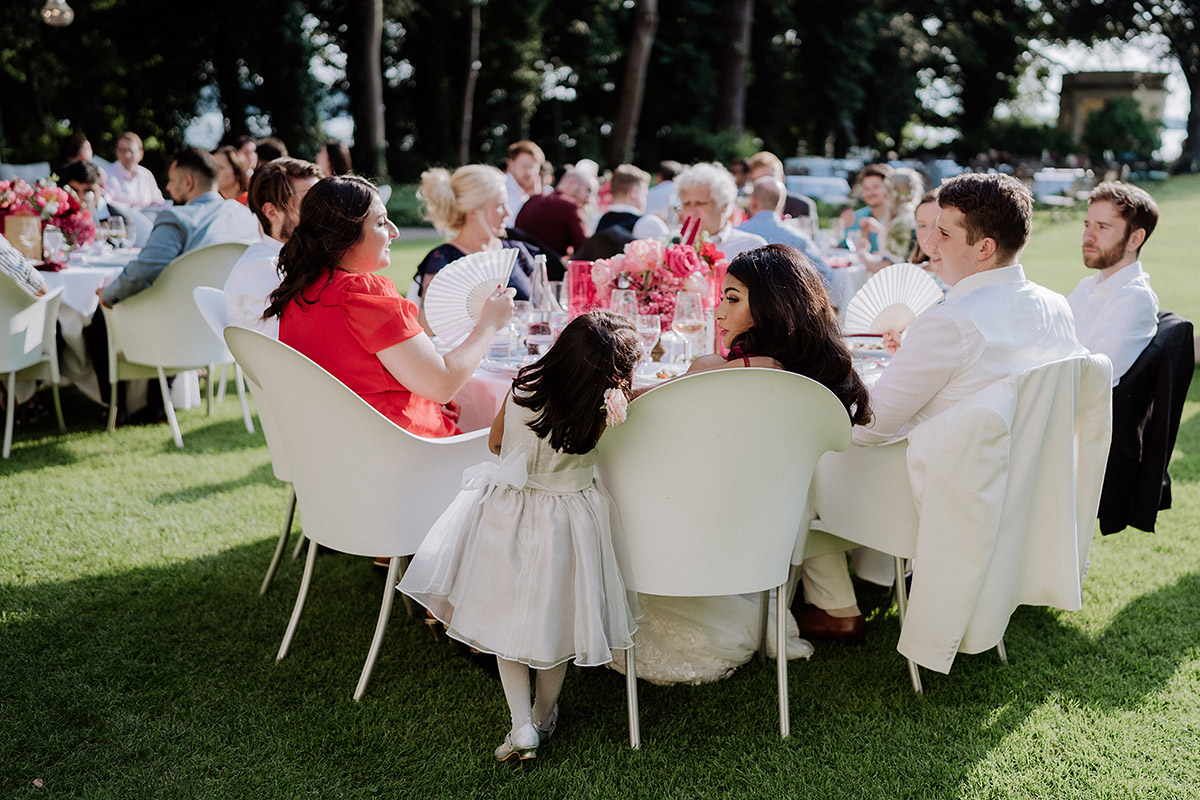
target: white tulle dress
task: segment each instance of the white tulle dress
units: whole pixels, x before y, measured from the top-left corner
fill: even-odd
[[[636,667],[638,678],[657,684],[696,684],[713,681],[726,677],[753,657],[758,649],[760,617],[759,595],[741,595],[698,597],[669,597],[638,594],[641,613],[636,644]],[[788,659],[809,658],[814,651],[811,643],[801,638],[794,618],[787,612],[787,655]],[[769,608],[767,639],[767,656],[775,658],[775,604],[772,593]],[[610,667],[624,674],[625,668],[623,657],[613,659]]]
[[[463,490],[430,530],[397,588],[422,604],[447,626],[447,634],[478,650],[537,668],[550,668],[573,658],[579,666],[597,666],[611,661],[611,651],[629,647],[637,624],[613,552],[609,501],[593,480],[594,451],[577,456],[555,451],[526,426],[533,413],[514,403],[511,394],[507,400],[500,463],[488,462],[464,472]]]

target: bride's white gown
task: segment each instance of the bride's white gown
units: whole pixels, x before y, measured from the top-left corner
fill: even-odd
[[[697,684],[727,677],[739,666],[749,661],[757,651],[759,630],[759,594],[700,597],[672,597],[638,594],[642,612],[635,638],[637,676],[654,684],[690,683]],[[812,644],[800,637],[793,616],[787,613],[787,658],[809,658],[813,652]],[[775,658],[775,604],[772,597],[769,612],[767,649],[769,658]],[[624,656],[615,652],[610,667],[624,674]]]

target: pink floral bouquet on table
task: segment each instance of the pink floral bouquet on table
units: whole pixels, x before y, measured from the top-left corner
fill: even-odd
[[[90,214],[86,211],[73,193],[56,186],[44,177],[32,185],[20,178],[13,180],[0,180],[0,231],[3,227],[3,219],[10,215],[38,217],[43,228],[47,225],[54,225],[62,231],[71,246],[84,245],[95,238],[95,226]]]
[[[723,253],[712,243],[694,234],[691,242],[681,241],[666,243],[651,239],[636,240],[626,245],[623,253],[608,259],[596,260],[592,267],[592,279],[596,287],[597,301],[606,307],[613,289],[629,289],[636,293],[639,313],[660,315],[663,331],[670,330],[677,291],[699,292],[707,309],[719,302],[720,289],[728,263]]]

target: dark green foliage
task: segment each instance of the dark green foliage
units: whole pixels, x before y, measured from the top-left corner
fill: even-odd
[[[1099,158],[1106,151],[1110,151],[1117,157],[1128,161],[1138,157],[1147,157],[1160,146],[1161,140],[1157,126],[1142,115],[1138,102],[1133,97],[1122,97],[1106,100],[1103,108],[1093,112],[1088,116],[1083,136],[1083,143],[1092,157]]]

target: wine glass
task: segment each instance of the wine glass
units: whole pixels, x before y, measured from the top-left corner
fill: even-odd
[[[657,314],[636,314],[633,318],[639,340],[644,356],[644,363],[648,365],[652,359],[651,354],[661,335],[661,317]]]
[[[638,303],[636,294],[633,290],[623,289],[612,290],[610,298],[609,309],[613,313],[622,315],[631,318],[638,313]]]
[[[693,359],[694,337],[705,329],[705,322],[701,297],[700,293],[681,291],[676,293],[676,301],[672,323],[672,329],[684,338],[686,345],[686,361],[690,363]]]
[[[66,244],[66,239],[62,231],[55,226],[47,225],[43,232],[44,255],[46,260],[52,262],[57,260]]]
[[[115,215],[110,217],[107,223],[107,241],[115,248],[120,248],[126,238],[127,234],[124,218]]]

